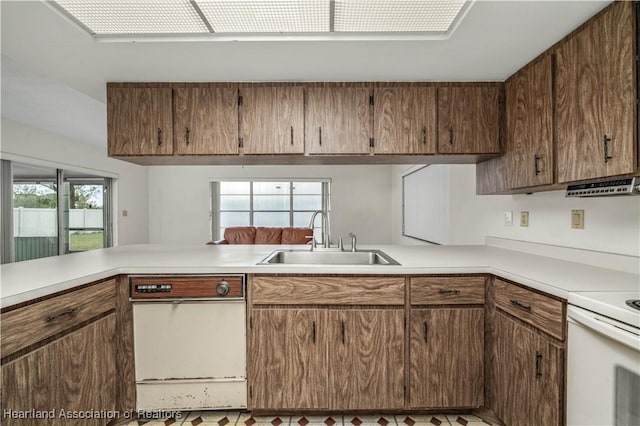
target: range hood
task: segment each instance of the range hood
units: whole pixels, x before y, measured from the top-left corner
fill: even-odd
[[[568,185],[566,192],[566,197],[591,197],[610,196],[633,195],[640,195],[640,177],[632,177],[588,183],[574,184]]]

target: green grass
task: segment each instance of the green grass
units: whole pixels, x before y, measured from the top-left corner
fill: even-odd
[[[103,234],[102,230],[97,232],[85,233],[71,233],[69,242],[70,246],[70,251],[83,251],[96,249],[103,248]]]

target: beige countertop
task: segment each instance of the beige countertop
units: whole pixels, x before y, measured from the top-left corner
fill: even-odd
[[[377,265],[370,266],[338,265],[259,265],[256,264],[277,248],[301,248],[296,246],[250,245],[246,246],[164,245],[130,245],[3,265],[0,268],[0,307],[6,307],[118,274],[213,274],[217,273],[366,274],[451,274],[490,273],[566,299],[573,292],[610,291],[638,291],[640,284],[639,261],[637,257],[615,255],[487,238],[487,245],[438,246],[386,245],[372,247],[364,245],[361,249],[374,248],[382,250],[401,264],[397,266]],[[602,264],[616,268],[594,266],[594,259],[600,259]]]

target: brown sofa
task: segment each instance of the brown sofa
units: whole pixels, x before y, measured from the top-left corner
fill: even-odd
[[[224,239],[207,243],[210,244],[308,244],[311,240],[314,231],[309,228],[297,227],[287,227],[283,228],[277,227],[261,227],[243,226],[241,227],[231,227],[225,228]]]

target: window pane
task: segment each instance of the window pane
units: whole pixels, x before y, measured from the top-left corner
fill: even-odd
[[[322,182],[293,182],[293,194],[322,194]]]
[[[283,210],[290,211],[290,195],[254,195],[254,210]]]
[[[239,226],[250,226],[249,212],[220,212],[220,227],[224,228],[228,227]]]
[[[220,182],[220,194],[250,194],[250,182]]]
[[[313,210],[313,211],[322,209],[322,195],[294,195],[293,200],[293,209],[296,210]]]
[[[250,210],[250,195],[220,195],[220,210]]]
[[[103,231],[69,231],[69,251],[83,251],[104,248],[104,238]]]
[[[58,255],[57,198],[57,185],[53,182],[41,182],[13,184],[13,200],[14,204],[13,215],[13,232],[15,252],[15,262]],[[21,167],[20,171],[27,171],[28,167]]]
[[[311,215],[312,217],[313,212],[294,212],[293,219],[293,226],[296,227],[308,227],[310,223]],[[320,225],[321,221],[319,218],[316,222]]]
[[[254,195],[277,194],[290,194],[290,182],[254,182],[254,188],[253,186]]]
[[[254,226],[273,227],[289,227],[289,212],[254,212]]]

